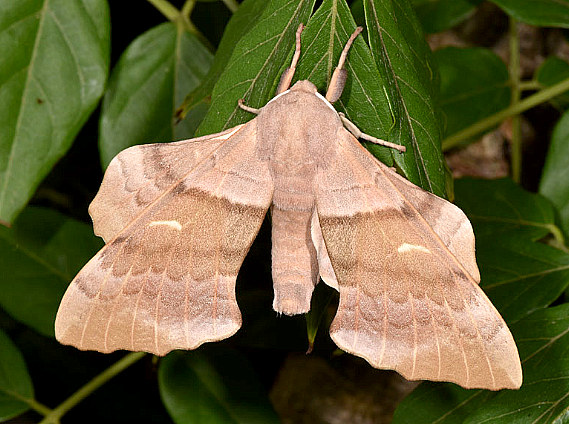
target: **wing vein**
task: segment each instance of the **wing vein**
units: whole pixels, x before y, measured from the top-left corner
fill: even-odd
[[[460,331],[456,325],[456,321],[453,316],[450,306],[447,301],[446,297],[443,293],[445,306],[450,319],[453,325],[453,327],[457,335],[462,355],[465,368],[466,376],[466,380],[465,385],[468,385],[470,380],[470,373],[466,355],[464,348],[464,346],[460,332]]]
[[[114,259],[105,276],[105,277],[100,285],[97,290],[97,292],[93,299],[90,303],[89,311],[82,330],[81,338],[79,343],[79,347],[82,348],[87,327],[92,315],[93,310],[95,306],[95,303],[98,299],[107,282],[110,275],[114,267],[118,254]],[[121,247],[121,252],[124,248],[124,243]]]
[[[119,297],[122,297],[122,292],[128,281],[130,277],[132,269],[132,264],[125,277],[124,277],[119,289],[117,295],[113,300],[113,302],[107,323],[105,331],[104,342],[104,347],[105,351],[108,351],[108,338],[110,326],[113,316],[115,312]]]
[[[429,298],[427,294],[425,294],[425,300],[426,300],[425,304],[428,311],[431,317],[431,321],[435,338],[437,350],[438,366],[437,376],[437,380],[440,380],[442,365],[441,351],[440,348],[439,336],[435,319],[430,307],[429,306]]]
[[[412,316],[413,320],[414,342],[413,353],[413,362],[411,374],[411,379],[414,379],[416,366],[417,352],[417,324],[415,310],[413,302],[413,297],[412,293],[408,290],[408,296],[411,307]]]
[[[158,335],[158,331],[159,323],[158,325],[159,315],[159,303],[163,290],[164,281],[175,251],[180,239],[180,235],[182,231],[176,231],[176,238],[175,243],[173,243],[168,256],[168,260],[164,267],[164,269],[161,274],[160,286],[158,290],[155,303],[155,307],[154,334],[154,339],[155,349],[156,353],[160,352],[159,347]]]
[[[137,299],[135,305],[131,327],[131,333],[130,337],[131,341],[131,346],[130,350],[135,351],[134,342],[134,336],[135,332],[134,330],[139,307],[140,300],[148,279],[148,275],[151,269],[151,266],[149,266],[144,274],[143,284],[141,286],[139,291],[137,295]]]

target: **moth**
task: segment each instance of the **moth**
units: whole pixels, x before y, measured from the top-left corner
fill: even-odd
[[[330,329],[331,338],[343,350],[366,359],[373,367],[395,370],[411,381],[421,379],[453,382],[467,388],[519,388],[523,379],[517,347],[504,321],[479,286],[480,277],[474,253],[474,236],[470,223],[460,208],[414,185],[372,156],[356,139],[361,137],[404,152],[404,148],[363,134],[331,105],[341,96],[347,75],[344,65],[350,46],[362,28],[358,28],[347,41],[324,97],[310,81],[300,81],[290,86],[300,55],[301,24],[296,34],[296,47],[291,66],[283,73],[275,97],[259,110],[238,102],[241,108],[257,115],[249,122],[213,135],[178,142],[134,146],[119,153],[109,165],[98,193],[89,208],[96,234],[108,242],[75,277],[62,299],[55,322],[56,337],[61,343],[105,353],[121,349],[164,355],[173,349],[194,349],[202,344],[230,337],[241,327],[241,316],[235,297],[236,276],[269,208],[272,216],[272,274],[274,285],[274,310],[287,316],[309,312],[312,292],[319,279],[340,292],[339,307]]]

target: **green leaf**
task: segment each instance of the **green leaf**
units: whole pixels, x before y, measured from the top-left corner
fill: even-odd
[[[535,78],[541,85],[548,87],[556,84],[568,78],[569,78],[569,63],[555,56],[551,56],[546,59],[536,71]],[[566,92],[550,100],[551,103],[561,108],[567,108],[569,105],[569,92]]]
[[[565,304],[560,306],[537,311],[511,327],[518,346],[524,373],[524,382],[521,389],[496,392],[463,389],[454,385],[427,383],[422,384],[398,406],[392,424],[411,422],[417,424],[429,423],[446,424],[466,423],[470,424],[487,423],[503,424],[518,423],[565,423],[569,404],[569,362],[566,353],[569,348],[569,305]]]
[[[185,31],[174,23],[164,23],[142,34],[132,42],[122,55],[112,73],[103,103],[100,125],[100,151],[102,161],[105,167],[115,155],[127,147],[143,143],[178,140],[191,138],[199,122],[192,118],[192,114],[176,125],[175,111],[189,92],[197,87],[208,71],[212,60],[212,55],[200,42],[196,36]]]
[[[548,26],[569,28],[569,0],[490,0],[504,10],[507,14],[521,21],[532,25],[541,26]]]
[[[172,352],[161,361],[158,374],[160,391],[163,402],[175,423],[179,424],[204,423],[212,424],[216,423],[225,424],[235,423],[260,424],[279,423],[278,418],[267,398],[265,392],[249,362],[234,350],[219,346],[211,345],[192,352]]]
[[[311,18],[302,34],[302,44],[301,57],[293,81],[308,80],[315,84],[321,93],[325,93],[332,74],[338,62],[341,52],[350,36],[357,29],[345,0],[325,0]],[[346,85],[341,97],[335,104],[335,108],[342,112],[364,132],[381,139],[387,139],[392,123],[389,105],[383,86],[382,80],[369,50],[362,36],[358,36],[352,45],[345,66],[347,73]],[[392,150],[366,142],[366,147],[383,162],[389,165],[393,163]]]
[[[477,237],[488,239],[511,236],[512,235],[522,236],[530,240],[538,240],[550,233],[554,226],[554,210],[551,204],[544,197],[526,191],[509,179],[488,180],[466,179],[455,180],[457,191],[457,205],[463,209],[473,224]]]
[[[314,4],[314,0],[290,1],[286,3],[276,0],[270,0],[256,24],[239,40],[231,56],[212,93],[212,105],[197,131],[199,135],[217,132],[243,122],[252,118],[251,114],[240,109],[237,104],[237,99],[244,98],[249,106],[256,107],[263,106],[274,94],[277,82],[282,71],[289,64],[285,65],[286,59],[294,48],[295,33],[300,23],[307,21]]]
[[[465,179],[456,181],[457,205],[467,214],[473,225],[476,237],[476,254],[481,273],[481,286],[508,323],[516,322],[533,311],[547,306],[557,299],[569,284],[569,254],[537,241],[554,231],[558,231],[554,219],[554,210],[550,202],[542,196],[527,192],[508,179],[490,181]]]
[[[511,94],[508,71],[506,66],[499,57],[489,50],[482,48],[461,48],[449,47],[435,52],[435,58],[438,64],[441,83],[440,87],[441,97],[440,103],[447,118],[446,136],[453,134],[507,107],[510,102]]]
[[[245,0],[239,6],[238,10],[233,14],[224,31],[208,74],[200,85],[186,97],[180,109],[183,115],[193,108],[208,96],[210,96],[215,85],[226,67],[229,60],[237,43],[255,24],[268,4],[267,0]]]
[[[418,18],[425,32],[430,33],[440,32],[450,28],[462,22],[472,15],[476,8],[481,2],[481,0],[412,0],[413,5]]]
[[[0,221],[11,223],[29,200],[38,184],[69,148],[75,136],[94,108],[102,94],[108,71],[109,55],[109,25],[108,6],[105,0],[24,0],[20,1],[0,0],[0,49],[2,53],[0,60],[0,175]]]
[[[28,207],[18,218],[11,229],[0,227],[0,274],[6,277],[0,279],[0,305],[16,319],[47,336],[53,336],[54,332],[53,325],[60,300],[69,283],[78,271],[102,245],[101,240],[94,236],[90,226],[66,217],[50,209]]]
[[[561,225],[564,231],[566,237],[569,235],[569,167],[567,163],[569,156],[569,112],[566,112],[557,123],[554,129],[539,188],[539,192],[551,200],[556,207],[559,214]]]
[[[410,181],[442,197],[446,197],[445,165],[441,151],[441,125],[436,100],[438,89],[438,78],[430,50],[425,40],[419,23],[409,3],[392,0],[365,0],[364,4],[370,48],[387,90],[395,125],[389,135],[389,141],[408,146],[405,155],[395,154],[394,158],[397,165]]]
[[[2,330],[0,330],[0,422],[6,421],[13,417],[17,416],[29,409],[26,399],[34,399],[34,392],[32,382],[27,370],[26,364],[19,350]]]

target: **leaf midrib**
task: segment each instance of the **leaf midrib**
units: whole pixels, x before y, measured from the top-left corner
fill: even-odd
[[[397,81],[397,77],[392,65],[390,56],[385,48],[385,44],[383,40],[383,29],[379,24],[377,13],[374,2],[370,1],[369,3],[374,15],[374,20],[376,24],[381,43],[385,51],[387,60],[386,66],[387,65],[392,75],[392,78],[400,100],[404,110],[405,116],[410,132],[415,154],[413,155],[418,169],[422,169],[422,172],[419,172],[419,177],[422,181],[424,175],[428,184],[429,191],[433,192],[433,186],[428,174],[424,159],[420,151],[414,128],[412,124],[405,100],[403,98],[399,85]],[[418,158],[421,162],[419,167]]]
[[[31,80],[37,54],[39,41],[42,33],[44,24],[46,17],[46,13],[48,6],[50,0],[44,0],[43,6],[39,14],[41,16],[37,31],[31,56],[27,71],[27,76],[23,91],[22,92],[22,100],[20,104],[14,135],[8,158],[8,162],[4,174],[4,183],[0,191],[0,216],[5,209],[5,200],[8,186],[8,182],[11,178],[11,171],[17,146],[15,142],[18,137],[23,117],[23,110],[25,106],[27,97],[26,94],[29,89],[30,80]]]
[[[12,246],[18,251],[22,253],[30,259],[38,264],[44,268],[53,275],[59,278],[63,281],[68,282],[70,279],[70,277],[47,261],[42,258],[35,252],[25,247],[18,243],[13,239],[0,235],[0,240],[4,240],[7,244]]]

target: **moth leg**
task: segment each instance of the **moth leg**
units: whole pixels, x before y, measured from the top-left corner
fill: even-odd
[[[347,71],[343,67],[349,50],[353,42],[363,29],[364,28],[358,26],[347,42],[342,52],[337,66],[334,71],[325,97],[331,103],[337,101],[341,95],[345,85],[347,75]]]
[[[253,108],[248,106],[244,104],[244,100],[243,99],[239,99],[238,102],[238,106],[242,109],[246,111],[254,114],[258,114],[260,113],[260,109]]]
[[[283,73],[280,80],[277,90],[277,95],[289,89],[293,78],[300,55],[301,47],[301,34],[305,26],[301,23],[298,28],[296,34],[296,46],[294,55],[291,64]]]
[[[346,118],[344,114],[340,112],[339,115],[346,129],[356,137],[369,141],[373,143],[385,146],[391,148],[395,149],[401,152],[405,152],[407,147],[379,139],[374,137],[370,135],[363,133],[356,125]]]

